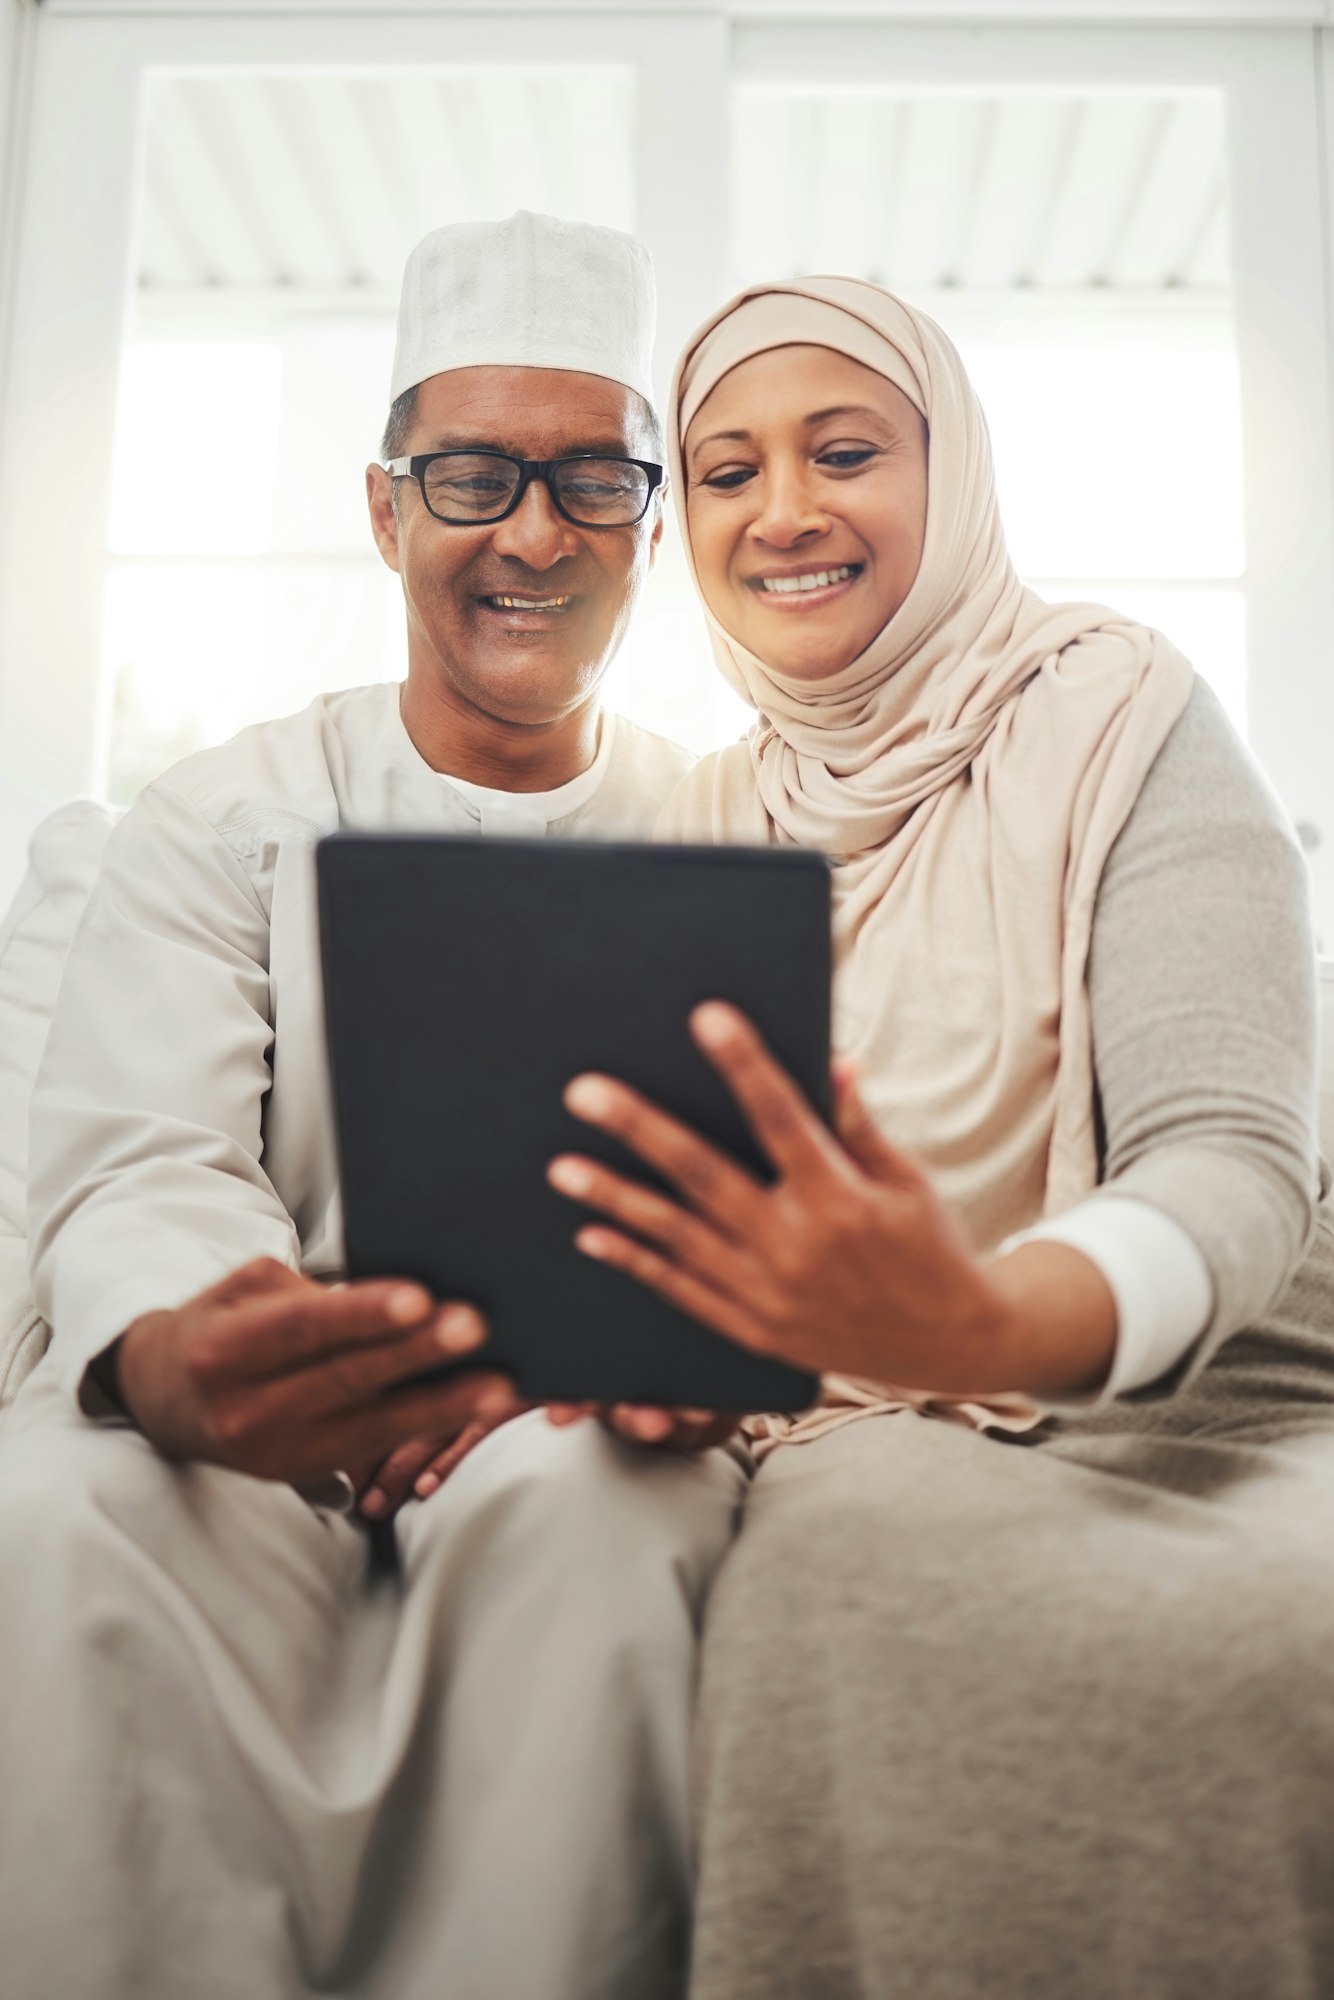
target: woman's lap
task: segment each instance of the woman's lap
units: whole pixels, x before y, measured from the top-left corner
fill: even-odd
[[[913,1994],[914,2000],[997,1991],[1070,1995],[1312,1995],[1334,1978],[1334,1933],[1314,1913],[1334,1859],[1334,1421],[1314,1412],[1279,1441],[1066,1431],[1050,1444],[1006,1444],[907,1415],[870,1418],[771,1457],[755,1480],[745,1527],[716,1585],[708,1617],[700,1730],[701,1874],[696,1995]]]

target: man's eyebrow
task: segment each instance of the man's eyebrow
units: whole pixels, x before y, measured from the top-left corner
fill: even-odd
[[[514,444],[454,434],[438,436],[422,448],[421,456],[436,451],[455,450],[496,452],[515,457],[529,456]],[[626,438],[603,437],[581,442],[553,453],[552,457],[593,456],[623,457],[632,455]]]
[[[871,406],[849,404],[828,407],[808,414],[801,420],[804,426],[810,427],[830,419],[848,416],[868,417],[885,424],[892,424],[892,419],[883,412],[877,410]],[[752,434],[744,428],[714,432],[699,440],[691,447],[692,453],[711,443],[725,441],[748,442],[752,440]]]

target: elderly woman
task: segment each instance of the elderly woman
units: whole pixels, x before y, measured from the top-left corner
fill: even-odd
[[[1334,1992],[1334,1245],[1313,1130],[1316,1000],[1303,864],[1280,808],[1207,689],[1166,639],[1096,606],[1047,606],[1016,578],[1001,535],[985,423],[956,352],[932,322],[870,284],[825,278],[747,292],[702,329],[679,366],[671,416],[677,501],[720,667],[760,712],[749,739],[702,762],[666,809],[670,837],[818,847],[835,863],[837,1062],[834,1131],[823,1127],[746,1023],[716,1004],[696,1014],[696,1037],[735,1091],[775,1169],[766,1186],[611,1078],[579,1079],[570,1106],[628,1143],[679,1192],[676,1200],[577,1157],[553,1163],[554,1182],[600,1213],[578,1240],[728,1336],[824,1373],[822,1406],[805,1418],[764,1421],[747,1517],[709,1611],[702,1694],[696,2000],[1053,1996],[1051,2000],[1304,2000]]]

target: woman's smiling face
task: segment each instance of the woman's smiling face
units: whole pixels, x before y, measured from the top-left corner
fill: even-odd
[[[732,637],[772,669],[790,678],[816,680],[834,675],[862,653],[903,604],[920,567],[927,511],[927,427],[908,397],[879,373],[829,348],[796,344],[766,351],[732,368],[709,394],[689,426],[684,445],[689,533],[699,582],[710,611]]]

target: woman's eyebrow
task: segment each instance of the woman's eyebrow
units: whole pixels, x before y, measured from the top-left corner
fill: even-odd
[[[850,416],[869,417],[886,424],[892,421],[885,413],[870,406],[850,404],[829,407],[809,414],[802,421],[808,427],[830,419]]]
[[[867,417],[887,426],[892,425],[892,418],[871,406],[848,404],[828,407],[808,414],[801,420],[804,426],[810,427],[831,419],[850,416]],[[711,433],[692,444],[690,448],[692,455],[708,444],[724,441],[752,442],[752,433],[743,429],[730,429]]]
[[[733,441],[746,442],[751,440],[751,433],[743,429],[734,429],[712,433],[698,440],[690,447],[692,454],[709,443],[721,441]]]

